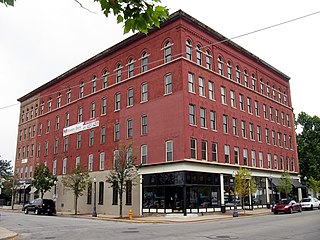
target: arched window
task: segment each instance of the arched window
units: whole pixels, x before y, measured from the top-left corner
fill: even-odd
[[[209,50],[207,50],[206,53],[206,66],[208,69],[212,69],[212,57]]]
[[[239,66],[237,64],[236,69],[236,81],[239,83],[241,83],[241,71]]]
[[[228,61],[227,64],[227,72],[228,76],[227,74],[228,79],[232,79],[233,78],[232,73],[232,65],[230,61]]]
[[[221,56],[219,56],[218,59],[218,73],[223,76],[224,75],[223,66],[223,61]]]
[[[260,92],[263,96],[264,94],[264,86],[263,79],[260,79]]]
[[[148,54],[149,53],[145,52],[142,54],[141,63],[141,69],[142,67],[141,71],[144,72],[148,70]]]
[[[118,64],[116,70],[116,83],[122,82],[121,81],[121,68],[122,68],[121,64]]]
[[[244,85],[247,87],[249,87],[248,77],[248,73],[247,70],[244,70]]]
[[[131,57],[128,64],[128,77],[130,78],[134,76],[134,61]]]
[[[96,92],[96,81],[97,79],[95,75],[94,75],[92,79],[92,93]]]
[[[164,50],[164,62],[166,63],[170,62],[172,57],[171,52],[171,43],[172,42],[168,41],[165,43]]]
[[[107,70],[105,70],[102,77],[103,81],[103,88],[106,88],[108,85],[108,74]]]
[[[186,44],[186,57],[188,60],[192,60],[192,45],[189,39],[188,41],[187,39]]]
[[[252,82],[252,89],[255,90],[256,90],[256,79],[255,74],[252,74],[251,78]]]
[[[83,80],[80,84],[79,94],[79,98],[83,98],[84,96],[84,83]]]
[[[198,45],[196,47],[196,56],[197,64],[202,65],[202,56],[201,47],[202,46]]]

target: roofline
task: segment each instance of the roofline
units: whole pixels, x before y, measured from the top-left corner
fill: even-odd
[[[61,81],[75,73],[79,71],[101,59],[127,46],[132,43],[145,37],[146,35],[142,33],[136,33],[130,37],[125,39],[109,48],[88,59],[55,78],[37,88],[25,95],[17,99],[17,101],[22,102],[34,96],[39,93],[43,90]],[[194,18],[188,14],[181,10],[179,10],[172,14],[171,14],[167,20],[161,24],[161,28],[179,19],[183,19],[187,21],[196,27],[201,29],[210,35],[211,35],[220,41],[225,41],[223,42],[258,63],[266,67],[275,73],[279,76],[287,80],[291,78],[280,71],[258,57],[222,35],[206,25]],[[151,33],[159,29],[155,27],[148,32]]]

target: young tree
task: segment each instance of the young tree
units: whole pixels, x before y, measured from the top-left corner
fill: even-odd
[[[246,168],[244,168],[240,167],[235,177],[235,189],[237,196],[241,199],[242,205],[243,208],[243,203],[244,198],[252,194],[255,190],[255,184],[252,178],[251,172]],[[242,209],[244,209],[245,212],[245,208]]]
[[[83,193],[90,182],[90,177],[88,173],[88,169],[87,166],[76,166],[70,173],[65,176],[62,177],[62,182],[66,188],[72,191],[74,195],[74,197],[75,215],[77,215],[78,198],[83,195]]]
[[[10,6],[14,6],[14,0],[0,0],[0,3],[4,3],[7,7],[9,5]]]
[[[118,189],[117,190],[120,202],[119,209],[119,215],[121,219],[123,216],[122,210],[123,208],[123,195],[127,188],[129,182],[131,186],[136,184],[135,180],[137,179],[138,173],[137,169],[135,165],[135,157],[133,154],[132,143],[127,144],[119,143],[119,148],[114,160],[114,169],[110,171],[106,178],[106,182],[110,183],[112,188]]]
[[[280,177],[280,182],[279,191],[284,194],[285,194],[285,195],[287,199],[289,195],[292,191],[292,187],[293,188],[291,179],[290,174],[286,171],[285,170],[282,174],[281,179]]]
[[[40,191],[41,194],[40,197],[43,198],[44,193],[48,191],[54,186],[54,182],[57,181],[57,177],[52,175],[47,167],[43,164],[39,164],[38,166],[37,164],[34,174],[34,178],[32,181],[31,185]]]
[[[318,192],[319,194],[320,186],[320,180],[318,180],[314,179],[311,175],[310,179],[308,179],[308,187],[313,190],[314,196],[317,196]]]
[[[11,161],[6,160],[2,159],[0,159],[0,178],[4,178],[7,179],[7,178],[12,176],[12,170]]]

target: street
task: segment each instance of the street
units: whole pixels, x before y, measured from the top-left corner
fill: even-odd
[[[217,239],[270,240],[281,239],[302,240],[318,240],[320,237],[320,209],[313,211],[305,211],[301,213],[260,216],[245,218],[241,217],[230,220],[223,220],[206,222],[155,224],[146,223],[142,224],[95,220],[71,217],[26,215],[21,213],[1,211],[0,226],[6,228],[19,234],[19,239],[66,239],[70,240],[89,239],[160,239]]]

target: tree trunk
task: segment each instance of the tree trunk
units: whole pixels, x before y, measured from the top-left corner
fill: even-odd
[[[74,203],[75,207],[75,215],[77,215],[77,202],[78,198],[75,196],[74,202],[75,201]]]
[[[42,189],[41,191],[41,199],[43,199],[43,198],[44,193]]]
[[[122,201],[123,203],[123,193],[122,188],[121,186],[120,195],[119,193],[120,204],[119,208],[120,212],[120,218],[124,217],[123,216]]]

